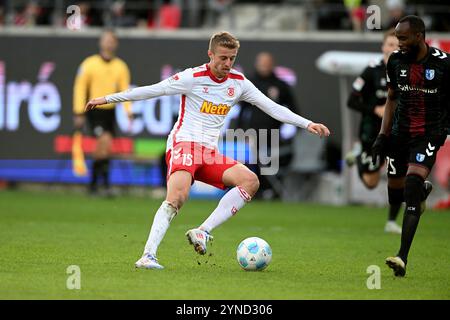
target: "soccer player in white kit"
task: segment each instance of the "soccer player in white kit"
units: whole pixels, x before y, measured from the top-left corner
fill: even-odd
[[[210,232],[237,213],[252,197],[258,189],[259,183],[257,176],[244,165],[219,153],[218,148],[218,141],[225,118],[231,107],[242,100],[251,103],[279,121],[303,128],[314,134],[321,136],[329,136],[330,132],[326,126],[306,119],[294,113],[287,108],[274,102],[264,95],[242,74],[232,69],[240,45],[238,40],[229,32],[220,32],[213,35],[210,40],[208,54],[210,62],[201,66],[187,69],[159,83],[148,86],[140,87],[94,99],[86,103],[86,111],[93,109],[102,104],[142,100],[167,95],[181,94],[179,117],[168,138],[166,150],[167,174],[167,196],[156,213],[142,257],[134,265],[139,268],[162,269],[156,257],[157,249],[169,227],[171,221],[177,214],[188,197],[191,185],[195,179],[222,189],[231,188],[222,198],[217,207],[205,221],[197,228],[187,231],[186,236],[198,254],[206,254],[207,242],[212,239]]]

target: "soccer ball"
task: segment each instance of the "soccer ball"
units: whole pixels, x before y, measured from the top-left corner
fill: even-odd
[[[268,243],[264,240],[260,238],[256,237],[251,237],[242,241],[239,245],[237,249],[237,259],[239,264],[244,270],[249,271],[260,271],[265,269],[270,263],[272,259],[272,252],[271,248]]]

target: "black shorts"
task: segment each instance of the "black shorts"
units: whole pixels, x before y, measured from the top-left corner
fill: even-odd
[[[411,138],[407,139],[396,136],[391,136],[388,143],[387,162],[387,173],[388,177],[405,177],[410,164],[412,164],[424,167],[431,171],[436,159],[437,152],[444,143],[446,139],[446,136],[425,137]]]
[[[115,109],[109,109],[103,110],[95,109],[90,111],[86,114],[89,129],[92,135],[98,137],[105,132],[110,132],[114,137],[115,133]]]
[[[357,157],[357,164],[359,176],[362,177],[363,174],[378,172],[384,163],[385,162],[373,164],[372,161],[371,149],[372,145],[370,144],[363,144],[362,146],[362,150],[360,156]]]

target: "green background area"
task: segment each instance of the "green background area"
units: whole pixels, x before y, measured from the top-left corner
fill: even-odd
[[[217,201],[189,201],[174,220],[158,252],[160,263],[165,266],[165,270],[143,270],[134,268],[134,262],[141,256],[154,214],[162,201],[130,196],[109,200],[59,192],[1,191],[0,199],[0,299],[273,299],[450,299],[450,212],[427,211],[422,217],[411,252],[406,278],[395,278],[384,263],[386,257],[396,253],[400,242],[400,236],[383,233],[386,209],[359,206],[335,207],[320,205],[254,201],[242,209],[237,215],[213,232],[215,239],[209,249],[212,256],[198,256],[188,244],[184,234],[188,229],[198,226],[216,206]],[[259,236],[272,246],[273,258],[271,265],[263,272],[247,272],[241,269],[236,260],[236,249],[240,241],[251,236]],[[72,265],[80,266],[81,274],[81,290],[69,290],[66,286],[68,279],[67,268]],[[371,273],[367,273],[368,266],[380,266],[381,289],[369,290],[366,285]]]

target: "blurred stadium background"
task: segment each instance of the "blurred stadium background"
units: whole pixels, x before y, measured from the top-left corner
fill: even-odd
[[[408,281],[395,281],[390,271],[383,269],[383,290],[367,290],[368,265],[380,265],[398,248],[399,238],[395,235],[382,235],[387,203],[385,177],[374,191],[367,191],[358,179],[355,166],[347,168],[343,159],[357,139],[358,115],[346,108],[346,100],[353,80],[370,60],[379,57],[383,31],[394,25],[397,19],[406,14],[418,14],[426,21],[429,44],[450,52],[450,6],[448,1],[403,0],[343,0],[234,1],[230,0],[130,1],[0,0],[0,299],[92,299],[105,298],[192,299],[192,288],[198,290],[201,299],[448,299],[449,215],[434,211],[427,214],[421,225]],[[308,118],[326,123],[333,135],[322,140],[299,130],[294,134],[292,162],[280,171],[279,180],[271,182],[282,191],[281,201],[254,202],[237,218],[215,232],[214,258],[201,262],[187,246],[183,234],[215,207],[222,192],[196,183],[190,197],[203,199],[189,201],[175,221],[159,253],[168,273],[136,272],[133,265],[145,241],[153,214],[159,205],[165,189],[161,160],[166,139],[178,114],[178,96],[166,97],[133,103],[133,111],[136,117],[130,134],[122,105],[116,108],[117,126],[111,176],[113,186],[121,196],[113,201],[85,197],[89,177],[78,177],[73,174],[71,157],[73,126],[72,100],[75,75],[82,60],[98,51],[98,39],[104,27],[114,27],[120,39],[118,54],[130,67],[132,85],[139,86],[155,83],[185,68],[206,63],[208,39],[214,31],[229,30],[242,41],[236,66],[248,76],[253,73],[255,57],[261,51],[272,52],[277,64],[276,74],[290,85],[297,102],[298,112]],[[235,262],[235,249],[241,239],[255,234],[270,242],[275,258],[266,273],[245,274]],[[448,197],[449,153],[441,152],[441,158],[430,177],[436,186],[428,201],[431,206]],[[79,265],[83,273],[82,290],[66,290],[67,265]],[[380,7],[380,30],[367,29],[367,9],[371,4]],[[72,5],[77,5],[82,18],[80,28],[67,28],[74,11]],[[95,141],[86,137],[82,146],[89,164]],[[228,115],[227,127],[232,127],[239,111],[238,105]],[[249,146],[239,145],[245,156]],[[256,281],[264,284],[254,291]],[[352,206],[356,203],[370,206]]]
[[[0,6],[0,176],[2,187],[41,186],[71,187],[86,184],[88,179],[74,176],[71,170],[70,155],[71,150],[73,81],[79,65],[84,58],[98,51],[98,37],[104,27],[112,27],[117,30],[120,40],[119,56],[130,66],[132,85],[139,86],[154,83],[188,66],[199,65],[207,61],[207,41],[214,30],[231,30],[241,39],[242,45],[236,67],[249,75],[253,72],[254,58],[259,51],[268,51],[274,55],[277,65],[277,75],[291,85],[302,115],[328,125],[333,133],[329,139],[320,140],[298,131],[293,142],[294,154],[290,166],[281,169],[280,181],[273,182],[282,190],[282,199],[290,201],[309,201],[339,204],[355,202],[385,204],[385,186],[382,182],[375,192],[368,192],[357,179],[356,170],[344,167],[343,155],[350,150],[357,139],[358,116],[346,108],[345,103],[351,83],[368,61],[352,62],[328,59],[326,68],[320,67],[318,59],[329,51],[379,54],[382,31],[392,26],[399,17],[408,13],[418,14],[426,20],[429,44],[450,51],[450,7],[446,1],[395,0],[351,1],[301,0],[281,1],[196,1],[63,1],[36,1],[2,0]],[[160,167],[160,160],[166,138],[176,118],[178,110],[178,97],[166,97],[133,104],[133,110],[137,117],[131,135],[127,130],[123,108],[117,107],[119,133],[114,145],[115,158],[112,171],[112,183],[123,190],[132,191],[143,187],[149,192],[161,191],[164,184]],[[380,8],[380,30],[369,30],[365,22],[370,16],[365,9],[373,3]],[[71,5],[76,5],[81,15],[80,29],[70,30],[67,26],[72,13]],[[193,189],[193,196],[219,196],[219,192],[200,186]],[[434,202],[448,192],[442,184],[429,200]],[[88,139],[83,144],[88,160],[94,144]],[[239,111],[239,106],[230,113],[227,126],[231,126]]]

